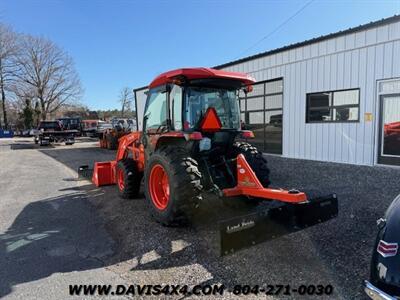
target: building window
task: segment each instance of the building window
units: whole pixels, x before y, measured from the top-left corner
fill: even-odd
[[[256,139],[249,141],[260,149],[259,150],[269,153],[282,154],[282,125],[283,89],[283,78],[271,80],[253,84],[253,91],[246,94],[242,92],[239,95],[240,99],[241,117],[241,122],[243,127],[253,131]]]
[[[313,93],[307,94],[306,122],[309,123],[332,122],[359,122],[359,89],[350,89],[352,90],[347,90]]]

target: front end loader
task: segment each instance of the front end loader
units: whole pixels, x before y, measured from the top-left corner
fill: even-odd
[[[143,131],[130,133],[120,138],[115,161],[95,163],[92,180],[96,186],[116,184],[122,198],[133,198],[138,195],[142,179],[144,179],[144,191],[148,208],[156,220],[166,226],[186,224],[202,203],[202,199],[210,192],[223,199],[223,203],[229,206],[241,205],[253,207],[265,201],[277,203],[272,209],[226,220],[220,223],[221,243],[221,253],[226,254],[262,241],[305,228],[330,219],[338,214],[338,202],[335,194],[310,200],[304,192],[270,187],[269,170],[266,159],[258,149],[245,141],[254,136],[252,132],[241,129],[241,123],[238,97],[240,91],[251,92],[254,79],[244,73],[228,72],[205,68],[189,68],[176,70],[161,74],[150,83],[143,119]]]

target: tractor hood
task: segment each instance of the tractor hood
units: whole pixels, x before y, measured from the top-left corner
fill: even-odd
[[[371,266],[371,281],[379,288],[390,295],[400,297],[400,251],[399,247],[400,243],[400,194],[392,203],[389,207],[379,226],[380,228],[376,241]]]

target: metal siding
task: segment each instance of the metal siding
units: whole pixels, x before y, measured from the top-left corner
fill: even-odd
[[[389,27],[390,26],[386,25],[377,28],[377,42],[383,42],[388,40],[389,38]]]
[[[358,78],[360,90],[360,124],[362,124],[357,132],[357,146],[358,148],[356,160],[356,164],[362,164],[364,161],[364,151],[366,127],[364,117],[366,110],[366,101],[362,101],[366,96],[366,85],[367,63],[367,50],[368,49],[364,48],[360,50],[359,55],[358,71],[359,75]]]
[[[298,80],[299,80],[299,88],[297,97],[298,101],[299,108],[297,111],[298,123],[296,124],[302,124],[305,120],[305,110],[306,104],[305,97],[302,95],[305,95],[306,89],[306,61],[301,61],[299,68],[299,72],[300,72]],[[296,153],[298,154],[297,157],[304,157],[305,137],[305,130],[304,130],[299,126],[297,126],[297,133],[299,141],[298,144]]]
[[[371,45],[376,43],[377,41],[377,29],[375,28],[371,29],[366,31],[366,45]]]
[[[247,70],[259,81],[283,77],[284,90],[283,101],[283,156],[308,159],[370,165],[374,164],[375,158],[375,121],[378,116],[376,94],[376,80],[400,77],[400,21],[370,29],[337,37],[324,41],[259,58],[249,65],[249,62],[239,63],[229,70],[242,71]],[[350,88],[360,88],[359,122],[351,123],[315,123],[309,124],[305,123],[306,93],[345,89]],[[372,113],[374,117],[374,122],[365,122],[365,113]]]
[[[400,77],[400,40],[397,41],[392,44],[394,45],[393,50],[393,77]],[[400,38],[400,22],[399,24],[398,30],[399,32],[399,40]]]
[[[383,60],[384,58],[383,69],[383,77],[386,78],[392,78],[393,56],[393,43],[388,43],[384,45],[384,53]]]
[[[313,125],[314,124],[308,124],[304,123],[305,125],[304,129],[306,134],[305,147],[305,153],[304,158],[312,159],[311,158],[311,136],[312,134],[311,129]],[[311,90],[312,86],[312,65],[313,65],[311,60],[307,60],[307,66],[306,64],[307,69],[306,92]],[[305,118],[305,114],[304,113],[304,118]],[[305,99],[305,94],[304,97]],[[304,120],[305,123],[305,119]]]
[[[295,149],[299,149],[300,145],[300,142],[299,137],[300,135],[299,128],[295,125],[300,123],[300,118],[299,114],[301,111],[302,102],[300,98],[301,92],[300,94],[301,63],[296,63],[295,65],[294,96],[295,109],[294,110],[294,122],[295,122],[293,130],[294,140],[294,145]],[[293,157],[299,158],[299,151],[293,151]]]
[[[367,58],[366,63],[367,67],[365,93],[365,98],[360,101],[365,100],[365,112],[374,113],[375,120],[377,117],[375,113],[375,87],[376,83],[375,76],[375,67],[376,47],[371,46],[367,50]],[[364,163],[372,165],[374,160],[374,129],[375,131],[374,124],[376,122],[364,122],[365,126],[364,145]]]
[[[331,124],[330,123],[329,130],[329,142],[328,140],[329,146],[329,161],[335,161],[336,148],[336,135],[337,127]],[[338,56],[336,55],[331,55],[330,58],[330,79],[329,90],[333,90],[334,87],[336,87],[337,73],[337,66]]]

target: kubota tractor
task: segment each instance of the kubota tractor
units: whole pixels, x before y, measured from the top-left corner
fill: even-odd
[[[120,118],[115,118],[111,120],[112,128],[108,128],[99,133],[99,142],[100,148],[105,148],[111,150],[116,150],[118,147],[119,139],[123,136],[129,134],[136,125],[132,119]]]
[[[203,195],[209,191],[223,198],[225,203],[243,202],[247,205],[256,205],[262,201],[279,201],[286,206],[272,213],[271,217],[279,215],[279,220],[287,230],[292,231],[330,219],[337,214],[337,200],[335,195],[312,200],[308,199],[305,193],[295,190],[286,190],[270,188],[269,171],[265,157],[252,145],[241,140],[253,137],[253,132],[241,130],[241,123],[238,96],[240,91],[250,92],[255,79],[245,74],[204,68],[186,68],[163,73],[150,83],[145,107],[142,132],[133,132],[120,138],[116,160],[108,162],[96,162],[92,179],[96,186],[116,184],[122,198],[132,198],[138,195],[142,180],[144,176],[144,191],[147,203],[155,219],[166,226],[186,223],[197,207],[201,204]],[[238,234],[240,228],[258,227],[257,221],[226,223],[226,234]]]
[[[106,129],[102,132],[99,135],[99,142],[100,148],[106,148],[104,149],[114,150],[118,149],[118,142],[120,138],[128,133],[125,129],[119,126],[115,127]]]

